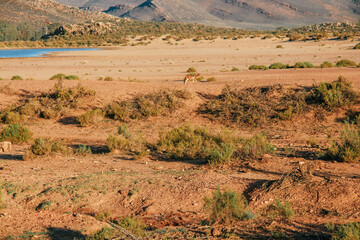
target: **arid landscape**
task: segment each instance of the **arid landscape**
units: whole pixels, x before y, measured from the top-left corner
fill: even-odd
[[[96,51],[64,52],[45,57],[0,59],[0,137],[6,141],[5,129],[18,124],[31,132],[24,141],[14,140],[10,151],[0,153],[0,177],[2,185],[0,201],[0,239],[262,239],[358,239],[360,226],[354,224],[352,230],[347,229],[343,224],[360,222],[360,178],[358,117],[359,113],[360,69],[356,66],[341,65],[325,68],[324,62],[335,64],[344,59],[360,64],[359,50],[353,49],[358,42],[353,40],[290,41],[286,38],[246,38],[241,39],[185,40],[178,41],[156,38],[146,45],[130,44],[126,46],[103,47]],[[251,65],[270,65],[276,62],[291,66],[306,62],[318,67],[259,70],[248,70]],[[241,208],[237,214],[212,205],[221,193],[225,194],[222,199],[239,199],[227,204]],[[201,73],[197,81],[184,84],[183,79],[190,72]],[[347,136],[344,130],[355,139],[350,151],[342,142]],[[340,238],[341,233],[353,230],[355,238]],[[322,96],[325,85],[330,89]],[[345,153],[339,153],[343,146]]]

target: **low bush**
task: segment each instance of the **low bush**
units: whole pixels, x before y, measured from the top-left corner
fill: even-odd
[[[240,71],[240,69],[236,67],[234,67],[230,70],[233,71]]]
[[[210,223],[222,223],[229,224],[234,221],[242,220],[246,220],[245,214],[246,204],[246,200],[243,195],[229,189],[226,189],[222,192],[218,186],[217,191],[213,192],[213,196],[209,198],[207,197],[204,198],[205,204],[205,208],[209,216]]]
[[[188,68],[189,69],[185,72],[190,73],[195,73],[198,71],[193,67],[192,67]]]
[[[79,80],[79,77],[75,75],[69,75],[65,77],[65,79],[70,80]]]
[[[115,223],[119,225],[125,229],[129,231],[133,234],[137,236],[142,237],[146,236],[146,230],[147,226],[139,219],[134,217],[126,217],[119,220],[116,220]]]
[[[102,121],[103,121],[105,114],[101,109],[95,109],[93,110],[87,111],[87,112],[83,114],[78,116],[77,119],[79,122],[81,126],[85,126],[93,124],[96,124]]]
[[[348,222],[350,223],[339,225],[328,225],[327,228],[332,232],[331,235],[331,240],[359,240],[360,238],[360,222]]]
[[[347,81],[344,77],[340,76],[336,81],[329,83],[323,83],[325,82],[320,83],[318,87],[314,91],[315,95],[314,98],[316,102],[324,104],[326,107],[331,108],[337,107],[354,104],[357,100],[358,97],[356,93],[352,88],[351,82]]]
[[[216,78],[214,77],[209,77],[208,79],[207,77],[207,82],[215,82],[216,80]]]
[[[324,158],[326,158],[338,161],[347,162],[360,162],[360,129],[356,126],[351,124],[347,124],[342,132],[341,137],[338,141],[334,141],[330,147],[323,155]]]
[[[319,66],[322,68],[330,68],[334,67],[334,64],[330,62],[326,61],[325,61]]]
[[[23,80],[23,78],[21,76],[17,75],[14,76],[10,79],[13,80]]]
[[[336,63],[336,67],[349,67],[354,66],[352,67],[357,67],[357,64],[356,63],[352,61],[347,59],[342,59],[344,60],[341,60]]]
[[[314,65],[308,62],[298,62],[292,67],[297,68],[314,68]]]
[[[85,238],[88,240],[105,240],[112,239],[115,235],[115,230],[111,228],[107,227],[103,227],[103,228],[93,234],[92,235],[92,236]]]
[[[107,75],[104,79],[104,81],[114,81],[114,79],[112,77],[108,76]]]
[[[38,156],[48,156],[54,153],[65,154],[63,155],[71,154],[73,151],[62,141],[57,140],[53,140],[46,138],[37,138],[30,147],[25,153],[23,157],[25,161],[26,160],[30,160],[35,158]]]
[[[290,220],[295,214],[292,208],[292,206],[290,202],[282,202],[278,199],[276,199],[275,203],[270,206],[270,208],[272,211],[271,215],[272,215],[275,217],[279,217],[283,219],[284,220]]]
[[[169,114],[184,105],[182,100],[191,98],[191,94],[187,91],[181,90],[175,90],[169,91],[161,90],[161,91],[139,96],[132,100],[119,102],[120,103],[112,103],[105,107],[104,111],[106,117],[116,120],[124,121],[124,122],[128,121],[132,119],[142,119],[147,118],[153,116],[161,115],[165,115]]]
[[[274,63],[270,65],[269,68],[270,69],[284,69],[289,68],[289,65],[285,65],[281,63]]]
[[[249,67],[249,70],[267,70],[270,68],[264,65],[253,65]]]
[[[85,156],[91,154],[92,154],[92,152],[91,147],[90,147],[86,145],[81,145],[77,148],[79,149],[76,149],[76,154],[81,156]]]
[[[49,79],[51,80],[61,80],[65,79],[66,75],[62,73],[57,73],[59,74],[54,75]]]
[[[360,49],[360,43],[359,43],[355,45],[353,49]]]
[[[13,143],[24,143],[28,142],[31,138],[33,134],[32,133],[29,129],[18,124],[11,124],[13,125],[8,125],[5,129],[4,128],[0,134],[0,141],[9,141]]]
[[[237,151],[235,155],[242,159],[249,159],[259,158],[266,154],[274,152],[275,148],[267,139],[265,135],[258,134],[248,139],[241,139],[240,142],[240,147]]]
[[[120,136],[110,135],[107,140],[107,147],[108,147],[110,151],[118,150],[123,151],[123,150],[127,150],[129,149],[131,144],[129,140],[125,137],[124,136]]]
[[[22,122],[23,120],[23,116],[16,112],[13,112],[13,108],[11,107],[7,107],[9,108],[5,108],[1,113],[0,111],[0,121],[6,124],[18,124]]]

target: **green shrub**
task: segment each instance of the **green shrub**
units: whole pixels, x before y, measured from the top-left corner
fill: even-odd
[[[240,158],[244,159],[251,158],[259,158],[263,156],[264,154],[271,153],[274,151],[275,147],[270,143],[268,141],[265,135],[258,134],[248,139],[242,139],[240,142],[240,148],[237,152],[236,155]]]
[[[122,125],[119,125],[118,128],[118,133],[119,135],[123,135],[125,138],[129,138],[131,137],[131,133],[129,132],[126,124]]]
[[[65,79],[70,80],[79,80],[79,77],[75,75],[69,75],[65,77]]]
[[[81,126],[85,126],[93,124],[96,124],[102,121],[103,121],[105,114],[101,109],[97,109],[93,110],[90,110],[83,114],[78,116],[77,119],[79,122]]]
[[[347,59],[342,59],[344,60],[341,60],[336,63],[336,67],[348,67],[352,66],[356,67],[357,65],[356,63],[352,61]]]
[[[319,103],[323,103],[330,108],[337,107],[354,104],[357,100],[357,95],[352,88],[352,84],[345,79],[345,78],[341,76],[335,81],[330,83],[326,83],[322,82],[315,90],[315,98]]]
[[[85,156],[91,154],[92,154],[92,152],[91,147],[81,144],[83,145],[80,145],[76,151],[76,154],[83,156]]]
[[[296,64],[295,62],[294,68],[314,68],[314,65],[308,62],[297,62]]]
[[[206,197],[204,198],[205,204],[205,208],[208,214],[211,223],[222,223],[229,224],[234,221],[241,220],[245,220],[245,215],[246,201],[244,197],[236,192],[229,189],[226,189],[222,192],[218,186],[216,191],[214,192],[212,197],[208,198]]]
[[[349,222],[349,223],[341,225],[337,225],[337,226],[332,225],[328,226],[328,229],[332,231],[331,238],[331,240],[359,240],[360,238],[360,222]]]
[[[191,67],[185,72],[190,73],[195,73],[198,71],[193,67]]]
[[[72,153],[72,150],[69,148],[67,146],[64,142],[57,140],[53,140],[46,138],[37,138],[27,151],[25,152],[24,156],[24,160],[30,160],[38,156],[47,156],[53,153],[58,153],[67,155]]]
[[[341,137],[339,141],[334,141],[329,149],[325,152],[324,157],[339,161],[346,162],[356,162],[360,161],[360,129],[357,127],[353,125],[347,124],[342,132]]]
[[[287,65],[285,65],[281,63],[274,63],[270,65],[269,68],[270,69],[285,69],[290,67]]]
[[[359,43],[355,45],[353,49],[360,49],[360,43]]]
[[[107,75],[104,79],[104,81],[114,81],[114,79],[112,77],[108,76]]]
[[[269,67],[262,65],[251,65],[249,68],[249,70],[268,70],[269,68]]]
[[[115,230],[111,228],[107,227],[103,227],[103,228],[95,233],[90,237],[89,237],[85,239],[92,240],[106,240],[111,239],[115,236],[114,235]]]
[[[32,133],[29,129],[18,124],[11,124],[13,125],[8,125],[0,134],[0,141],[9,141],[13,143],[23,143],[28,142],[31,138],[33,134]]]
[[[16,112],[12,112],[12,110],[10,109],[6,109],[1,112],[0,115],[0,119],[3,123],[8,124],[17,124],[21,123],[23,119],[21,115],[20,114]]]
[[[230,70],[233,71],[240,71],[240,69],[236,67],[234,67]]]
[[[283,49],[283,46],[281,45],[277,45],[276,48],[281,49]]]
[[[280,217],[284,220],[290,220],[295,214],[292,208],[292,206],[290,202],[282,202],[278,199],[276,199],[275,204],[273,204],[269,207],[273,210],[273,214]]]
[[[110,135],[107,140],[107,147],[108,147],[110,151],[118,150],[122,151],[123,150],[128,150],[130,146],[130,142],[126,137],[122,136],[118,136]]]
[[[215,82],[216,80],[216,78],[214,77],[209,77],[208,79],[207,77],[207,82]]]
[[[161,90],[161,91],[139,96],[132,100],[119,102],[120,103],[112,103],[105,107],[104,111],[106,117],[116,120],[124,121],[128,121],[132,119],[142,119],[147,118],[153,116],[162,115],[166,115],[183,106],[182,99],[188,99],[192,96],[188,91],[180,90],[173,90],[169,91]]]
[[[124,218],[116,221],[117,224],[126,229],[132,233],[137,236],[142,237],[146,236],[146,224],[143,223],[140,219],[133,217],[126,217]]]
[[[234,145],[230,145],[223,143],[219,145],[221,146],[217,146],[213,148],[209,151],[208,160],[208,164],[212,166],[214,166],[222,164],[229,163],[235,151],[235,147]]]
[[[14,76],[10,79],[13,80],[23,80],[23,78],[21,76],[17,75]]]
[[[59,74],[54,75],[49,79],[51,80],[60,80],[65,79],[66,75],[62,73],[57,73]]]
[[[104,221],[110,217],[111,213],[108,211],[104,211],[102,212],[101,212],[95,215],[95,219],[99,221]]]
[[[325,61],[319,66],[322,68],[330,68],[334,67],[334,64],[330,63],[332,62]]]

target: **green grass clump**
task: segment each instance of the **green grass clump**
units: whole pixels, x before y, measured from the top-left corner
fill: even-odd
[[[65,79],[70,80],[79,80],[79,77],[75,75],[69,75],[65,77]]]
[[[96,232],[91,236],[86,238],[88,240],[105,240],[112,239],[115,235],[115,230],[111,228],[107,227],[103,227],[103,228]]]
[[[216,80],[216,78],[214,77],[209,77],[209,79],[208,77],[206,81],[209,82],[215,82]]]
[[[326,61],[325,61],[319,66],[322,68],[330,68],[334,67],[334,64],[330,62]]]
[[[45,201],[41,202],[36,208],[36,211],[45,210],[49,208],[52,204],[54,202],[50,201]]]
[[[85,126],[93,124],[96,124],[102,121],[103,121],[105,114],[101,109],[96,109],[88,111],[87,112],[83,114],[78,116],[77,119],[81,126]]]
[[[289,68],[289,65],[285,65],[281,63],[274,63],[270,65],[269,68],[270,69],[284,69]]]
[[[240,158],[245,159],[252,158],[250,159],[258,158],[262,157],[265,154],[271,153],[274,151],[275,147],[267,140],[266,136],[261,134],[257,134],[250,138],[246,139],[241,139],[240,143],[240,147],[236,154]]]
[[[319,103],[323,103],[326,107],[331,108],[337,107],[354,104],[357,100],[357,95],[352,88],[351,82],[347,81],[344,77],[340,76],[337,80],[330,83],[326,83],[322,82],[315,90],[315,98]]]
[[[23,80],[23,78],[21,76],[17,75],[14,76],[10,79],[13,80]]]
[[[191,94],[187,91],[181,90],[173,90],[169,91],[161,90],[161,91],[139,96],[132,100],[119,102],[117,103],[112,103],[105,107],[104,112],[105,112],[105,116],[111,119],[118,120],[126,122],[132,119],[144,119],[152,116],[165,115],[169,114],[184,105],[182,100],[191,98]]]
[[[1,113],[0,111],[0,120],[2,123],[9,124],[18,124],[22,122],[23,120],[23,116],[18,113],[13,111],[15,109],[11,107],[7,107],[9,108],[5,108]]]
[[[324,158],[328,158],[339,161],[344,162],[360,162],[360,131],[359,127],[349,124],[347,124],[342,132],[341,137],[338,141],[334,141],[328,150],[323,154]]]
[[[84,156],[92,154],[92,151],[90,146],[84,145],[83,144],[79,146],[77,150],[76,148],[76,154],[82,156]]]
[[[232,67],[231,71],[240,71],[240,69],[236,67]]]
[[[331,225],[327,226],[328,229],[332,231],[331,238],[331,240],[359,240],[360,238],[360,222],[348,222],[350,223],[334,226],[336,225]]]
[[[270,206],[270,207],[273,211],[272,215],[277,216],[275,217],[280,217],[284,220],[290,220],[295,214],[292,208],[292,206],[290,202],[282,202],[278,199],[276,199],[275,203]]]
[[[316,67],[312,64],[308,62],[298,62],[292,67],[297,68],[313,68]]]
[[[208,164],[213,165],[223,164],[230,161],[235,151],[235,145],[238,140],[225,132],[220,134],[215,134],[211,133],[205,128],[195,128],[189,125],[185,125],[180,127],[170,130],[172,131],[161,133],[160,139],[156,145],[157,152],[164,153],[169,158],[181,159],[206,160]]]
[[[13,143],[24,143],[28,142],[31,138],[33,134],[28,128],[24,127],[19,124],[10,124],[5,129],[4,128],[0,134],[0,141],[9,141]]]
[[[59,74],[54,75],[49,79],[51,80],[61,80],[65,79],[66,75],[62,73],[57,73]]]
[[[146,230],[147,226],[139,219],[134,217],[126,217],[119,220],[116,220],[115,223],[116,223],[125,229],[129,231],[136,236],[142,237],[146,236]]]
[[[352,67],[357,67],[357,64],[354,62],[350,60],[346,59],[343,59],[341,60],[336,63],[336,67],[349,67],[354,66]]]
[[[30,160],[35,158],[38,156],[48,156],[54,153],[57,153],[65,155],[70,154],[73,152],[63,141],[56,140],[52,140],[47,138],[37,138],[30,147],[25,153],[23,157],[25,161],[26,160]]]
[[[264,65],[251,65],[249,68],[249,70],[267,70],[270,68]]]
[[[190,73],[195,73],[198,71],[193,67],[192,67],[188,68],[189,69],[185,72]]]
[[[229,189],[226,189],[222,192],[218,186],[217,191],[213,192],[213,197],[208,198],[208,197],[204,198],[205,204],[205,208],[209,216],[210,223],[222,223],[229,224],[234,221],[242,220],[246,220],[246,216],[245,212],[246,206],[246,201],[243,195]]]

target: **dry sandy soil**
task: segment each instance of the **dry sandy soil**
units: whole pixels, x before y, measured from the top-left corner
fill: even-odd
[[[95,126],[81,127],[75,122],[62,120],[34,120],[26,123],[36,137],[47,137],[65,139],[69,145],[86,144],[100,151],[89,156],[56,156],[28,161],[22,161],[22,155],[29,145],[14,145],[12,152],[0,153],[0,178],[6,189],[2,190],[4,209],[0,210],[0,239],[11,238],[80,239],[107,224],[97,220],[93,216],[108,210],[113,219],[128,216],[138,216],[153,230],[149,238],[167,239],[218,238],[229,236],[235,239],[269,239],[276,232],[282,232],[292,239],[329,239],[329,233],[324,224],[360,221],[360,164],[340,163],[316,159],[315,152],[328,144],[329,139],[337,139],[343,127],[337,119],[344,117],[345,108],[327,115],[323,121],[306,118],[274,124],[266,128],[249,128],[232,124],[227,125],[234,133],[247,137],[266,130],[270,141],[279,149],[272,155],[267,155],[260,159],[214,168],[196,162],[166,161],[154,155],[135,160],[130,153],[102,153],[108,135],[115,133],[120,122],[107,121]],[[309,86],[324,81],[335,81],[340,74],[351,81],[356,90],[360,89],[360,68],[300,69],[257,71],[247,70],[250,65],[257,64],[269,65],[277,61],[286,64],[307,61],[317,65],[325,61],[334,62],[344,58],[360,62],[359,50],[351,50],[355,43],[350,41],[292,42],[271,39],[248,39],[238,40],[222,40],[194,42],[187,40],[170,44],[159,39],[146,46],[132,46],[102,49],[97,51],[57,53],[48,57],[13,59],[0,59],[0,109],[51,89],[56,82],[48,79],[58,73],[79,75],[80,81],[65,81],[66,88],[79,84],[96,91],[96,96],[77,109],[68,112],[64,119],[70,119],[94,107],[102,107],[113,101],[128,99],[139,94],[148,93],[161,89],[186,89],[192,93],[192,100],[186,100],[186,105],[169,116],[160,116],[129,122],[128,127],[131,132],[141,131],[151,143],[159,138],[159,132],[188,123],[197,126],[205,126],[215,132],[225,127],[220,122],[212,121],[197,113],[197,108],[212,96],[220,94],[225,85],[244,87],[283,84],[294,86]],[[202,226],[198,223],[207,218],[204,208],[203,198],[210,195],[218,186],[243,192],[249,202],[249,208],[258,215],[253,219],[228,225]],[[289,174],[299,161],[311,166],[313,173],[311,179],[294,185],[286,185],[286,180],[278,182],[266,191],[262,187]],[[291,202],[296,215],[289,221],[267,216],[266,209],[277,198]],[[215,77],[218,81],[183,84],[182,80],[188,67],[195,67],[205,79]],[[47,209],[35,210],[44,200],[53,202]],[[8,80],[15,75],[21,75],[25,80],[19,81]],[[220,232],[214,236],[210,233],[213,228]],[[108,76],[114,81],[99,80]],[[235,66],[241,71],[229,71]]]

